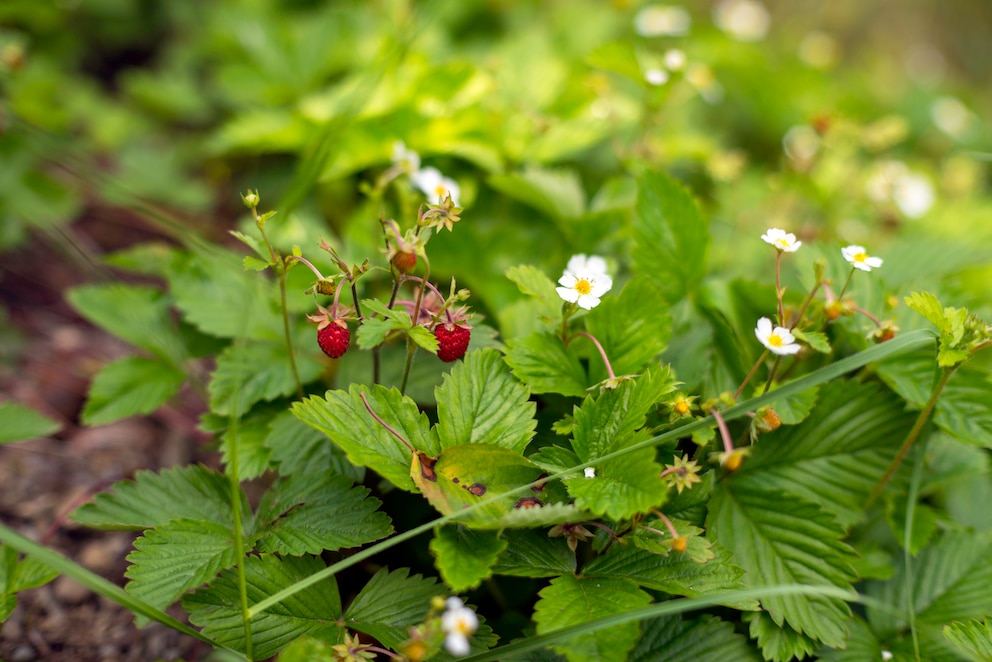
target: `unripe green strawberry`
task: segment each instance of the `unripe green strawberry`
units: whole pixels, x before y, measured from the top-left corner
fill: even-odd
[[[439,343],[437,355],[444,362],[451,362],[463,357],[470,343],[471,327],[463,325],[449,323],[447,324],[440,324],[435,327],[433,332]]]
[[[335,320],[326,326],[318,329],[317,339],[320,347],[325,354],[331,358],[337,359],[341,357],[348,349],[350,342],[350,332],[346,323],[342,320]]]

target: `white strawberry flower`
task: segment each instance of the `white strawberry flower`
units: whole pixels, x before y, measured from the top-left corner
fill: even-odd
[[[594,255],[576,254],[571,257],[567,263],[565,271],[576,273],[582,271],[589,271],[605,275],[608,275],[608,268],[606,260],[600,256]]]
[[[691,26],[691,18],[689,14],[684,8],[677,6],[656,4],[644,7],[637,14],[634,21],[635,31],[638,35],[645,37],[672,36],[681,36],[687,34]]]
[[[419,171],[421,162],[419,154],[412,150],[407,149],[404,142],[400,141],[396,141],[393,146],[392,163],[397,166],[404,172],[413,174]]]
[[[455,181],[442,175],[440,171],[433,167],[427,167],[412,173],[411,178],[415,186],[423,192],[431,203],[441,203],[446,196],[450,194],[454,205],[458,207],[460,194],[460,187]]]
[[[561,287],[556,287],[556,291],[562,299],[569,303],[573,303],[586,310],[590,310],[600,304],[601,296],[612,288],[612,279],[605,273],[586,268],[574,271],[566,270],[558,281]]]
[[[863,271],[869,272],[874,268],[878,268],[882,266],[883,260],[877,257],[869,256],[865,248],[859,245],[850,245],[841,249],[844,259],[853,265],[853,267]]]
[[[796,240],[794,233],[788,233],[778,228],[769,228],[765,234],[761,235],[761,239],[773,246],[779,251],[791,253],[796,252],[803,243]]]
[[[464,656],[470,653],[469,637],[477,630],[479,624],[477,616],[474,611],[464,606],[462,600],[456,597],[449,597],[446,602],[446,609],[441,618],[441,626],[445,635],[445,647],[450,654],[457,656]]]
[[[758,322],[755,330],[755,334],[759,341],[769,350],[775,354],[780,355],[790,355],[795,354],[800,351],[801,346],[795,342],[795,338],[789,330],[780,326],[773,327],[771,320],[766,317],[761,317]]]
[[[594,467],[586,467],[584,470],[584,478],[595,478],[596,474],[596,471]]]

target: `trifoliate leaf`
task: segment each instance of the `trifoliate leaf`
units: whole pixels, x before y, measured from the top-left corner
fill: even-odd
[[[733,484],[764,490],[778,489],[814,502],[845,525],[860,521],[863,516],[863,504],[885,471],[912,424],[901,401],[876,385],[839,380],[826,385],[821,389],[818,406],[801,425],[781,428],[775,432],[762,436],[740,469],[728,481]]]
[[[684,620],[680,615],[670,615],[647,620],[641,623],[643,634],[637,645],[628,658],[628,662],[687,662],[691,660],[703,661],[708,660],[724,662],[760,662],[761,658],[748,644],[746,638],[735,632],[732,624],[707,615],[695,620]]]
[[[305,634],[332,633],[341,627],[336,622],[342,612],[336,580],[330,576],[294,594],[249,621],[255,659],[264,659],[276,654],[288,643]],[[201,627],[204,634],[219,644],[245,653],[245,631],[237,573],[231,568],[206,587],[184,596],[181,602],[192,623]],[[244,559],[248,605],[255,604],[281,590],[324,569],[324,563],[317,557],[295,557],[281,558],[268,554]]]
[[[654,448],[644,448],[594,465],[596,476],[589,478],[584,475],[563,480],[578,507],[600,516],[605,516],[615,519],[626,519],[637,513],[646,512],[661,505],[667,496],[668,486],[658,476],[664,467],[653,461],[655,454]]]
[[[256,546],[259,551],[289,555],[318,554],[323,551],[354,547],[386,537],[394,531],[388,515],[377,510],[381,504],[379,500],[368,496],[370,491],[363,487],[352,487],[351,479],[338,475],[328,474],[323,476],[299,475],[282,479],[267,491],[260,504],[255,519],[255,530],[258,536]]]
[[[261,260],[252,256],[245,256],[242,261],[243,268],[247,271],[261,272],[267,269],[270,265],[267,261]]]
[[[496,531],[480,531],[456,524],[435,528],[434,537],[429,546],[431,552],[435,559],[435,565],[444,581],[454,592],[459,593],[473,588],[492,575],[494,566],[498,557],[506,549],[507,544]]]
[[[69,291],[67,298],[74,309],[94,324],[136,346],[146,350],[174,365],[179,364],[186,358],[186,351],[179,340],[171,314],[169,301],[163,293],[152,287],[113,283],[79,286]]]
[[[215,414],[241,416],[259,401],[271,401],[279,397],[291,395],[296,391],[297,385],[284,342],[236,342],[225,349],[217,358],[217,366],[211,378],[209,386],[211,409]],[[323,366],[297,344],[296,349],[296,364],[300,379],[304,383],[315,380],[323,370]]]
[[[977,662],[987,662],[992,659],[992,624],[987,617],[980,621],[973,619],[962,622],[957,621],[943,627],[943,633],[946,639],[951,642],[954,646],[970,660]]]
[[[432,436],[427,418],[412,399],[401,395],[397,389],[388,389],[378,385],[371,387],[352,385],[349,391],[328,391],[324,398],[313,396],[293,404],[292,411],[303,422],[321,431],[346,452],[349,460],[355,464],[372,469],[401,489],[414,492],[415,487],[410,475],[411,451],[369,413],[361,397],[364,392],[370,406],[377,416],[399,434],[416,449],[434,458],[440,451],[440,446]]]
[[[516,377],[530,388],[533,393],[557,393],[568,396],[583,396],[587,394],[587,376],[577,357],[565,347],[558,336],[536,332],[522,338],[513,338],[507,342],[507,350],[506,361]]]
[[[741,579],[745,572],[731,561],[731,555],[718,545],[711,546],[715,557],[705,563],[698,563],[684,554],[670,553],[666,556],[658,555],[638,548],[632,545],[613,545],[607,553],[589,562],[583,569],[584,577],[619,577],[628,578],[646,588],[689,597],[701,597],[744,588]],[[758,606],[754,599],[726,603],[735,609],[752,610]]]
[[[915,292],[905,298],[905,302],[909,308],[923,316],[940,330],[944,324],[944,308],[936,296],[928,292],[924,291],[922,292]]]
[[[347,460],[344,451],[319,430],[310,427],[294,416],[292,412],[286,411],[272,420],[269,434],[265,440],[265,445],[271,452],[271,458],[278,466],[279,473],[284,476],[311,473],[321,474],[329,472],[346,476],[357,482],[361,482],[365,474],[364,468],[357,467]]]
[[[134,542],[135,550],[126,557],[131,564],[125,574],[131,580],[126,587],[129,593],[163,610],[187,591],[208,582],[222,570],[235,565],[235,551],[231,526],[200,520],[178,519],[148,530]]]
[[[453,367],[436,391],[438,410],[437,432],[442,448],[472,443],[485,443],[503,447],[521,453],[535,433],[536,422],[533,418],[536,406],[530,401],[528,389],[514,378],[499,352],[490,349],[468,353],[463,361]]]
[[[663,352],[672,333],[672,321],[665,298],[652,279],[638,277],[629,281],[617,297],[605,297],[595,312],[586,318],[587,329],[602,345],[616,375],[639,374],[659,355]],[[590,379],[594,384],[607,378],[605,366],[594,350],[590,355]],[[572,343],[585,342],[576,337]]]
[[[653,409],[662,396],[675,390],[676,383],[668,367],[654,367],[635,379],[622,382],[617,388],[604,390],[596,398],[588,397],[573,411],[574,425],[572,446],[577,456],[583,461],[595,459],[607,453],[621,449],[629,444],[635,431],[644,426],[647,413]]]
[[[172,365],[157,359],[138,357],[129,357],[108,364],[94,377],[82,415],[83,422],[88,425],[101,425],[134,415],[151,413],[175,394],[186,380],[186,375]]]
[[[498,559],[493,569],[494,574],[498,574],[528,577],[552,577],[565,574],[573,574],[576,568],[575,554],[570,550],[564,537],[549,538],[547,532],[540,530],[514,530],[506,529],[501,535],[508,545]]]
[[[61,429],[61,424],[46,417],[31,408],[12,402],[0,403],[0,443],[5,443],[28,440],[47,436],[53,434]]]
[[[639,589],[632,580],[613,578],[581,578],[565,575],[552,580],[549,586],[540,592],[533,619],[537,624],[537,634],[545,634],[569,626],[576,625],[607,616],[640,608],[650,603],[650,596]],[[640,631],[637,622],[630,622],[580,633],[552,646],[555,650],[565,655],[570,662],[625,660],[628,652],[634,647]]]
[[[666,529],[665,525],[659,518],[645,520],[639,528],[623,537],[624,541],[646,551],[664,556],[670,553],[683,554],[697,563],[705,563],[715,558],[716,554],[713,550],[713,543],[703,536],[704,531],[700,528],[679,520],[671,520],[679,536],[685,539],[687,545],[683,552],[672,549],[672,536]],[[648,528],[655,529],[651,532]]]
[[[678,301],[697,288],[705,273],[707,248],[709,243],[708,222],[702,217],[694,200],[684,186],[665,174],[649,171],[639,178],[636,210],[634,215],[631,254],[634,273],[653,279],[659,285],[670,304]]]
[[[408,637],[407,628],[422,622],[429,609],[431,598],[444,593],[445,589],[432,578],[425,578],[418,574],[408,577],[409,570],[405,567],[392,571],[381,567],[354,599],[345,611],[344,620],[350,628],[372,636],[388,647],[393,648]]]
[[[851,591],[853,550],[840,540],[844,533],[830,514],[817,505],[797,496],[769,489],[761,484],[740,484],[734,480],[724,480],[717,484],[710,502],[707,528],[709,536],[732,552],[736,562],[747,572],[745,579],[753,587],[792,584],[833,586]],[[776,624],[786,623],[795,630],[833,647],[842,646],[846,636],[850,613],[845,603],[835,598],[804,595],[786,595],[763,598],[762,604]]]
[[[423,326],[415,326],[407,332],[412,341],[421,348],[433,353],[437,353],[440,344],[438,338],[430,330]]]
[[[370,349],[380,344],[391,331],[400,330],[409,330],[413,325],[410,315],[402,309],[391,309],[375,299],[362,300],[362,306],[367,315],[358,328],[356,340],[360,349]],[[370,312],[381,316],[375,317],[368,314]]]
[[[194,465],[166,470],[158,474],[148,471],[138,471],[133,480],[126,480],[116,483],[110,492],[97,495],[92,502],[84,505],[73,513],[72,519],[80,524],[100,529],[135,530],[150,528],[178,519],[204,520],[227,526],[233,521],[230,499],[230,486],[227,476],[199,465]],[[247,500],[243,500],[242,511],[248,512]]]
[[[744,614],[744,620],[749,623],[749,633],[751,638],[756,641],[761,649],[764,659],[770,662],[792,662],[796,660],[804,660],[807,656],[811,656],[818,646],[817,642],[809,637],[796,631],[787,624],[777,624],[767,612],[760,611]]]

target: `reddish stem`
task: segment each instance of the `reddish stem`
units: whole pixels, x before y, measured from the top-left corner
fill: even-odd
[[[603,347],[595,337],[587,332],[583,331],[579,331],[574,334],[583,336],[589,339],[593,342],[600,354],[608,373],[608,378],[612,380],[617,379]]]
[[[718,428],[720,432],[724,447],[726,453],[731,453],[735,450],[730,435],[729,430],[721,414],[716,409],[712,409],[711,413],[717,423]]]

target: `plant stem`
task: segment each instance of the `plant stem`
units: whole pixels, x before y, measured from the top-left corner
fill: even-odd
[[[788,327],[790,331],[796,328],[800,323],[808,307],[812,301],[816,293],[823,283],[818,281],[811,290],[801,306],[793,323]]]
[[[734,451],[734,445],[732,440],[726,423],[719,411],[715,408],[711,410],[711,414],[717,424],[723,444],[725,452],[729,454]]]
[[[902,462],[906,454],[922,430],[929,418],[935,406],[939,396],[948,382],[955,369],[945,367],[928,401],[918,416],[914,425],[908,434],[897,454],[885,473],[868,498],[865,505],[865,511],[875,502]]]
[[[762,391],[762,394],[767,393],[774,379],[779,367],[782,360],[782,355],[777,355],[774,363],[771,369],[767,380]]]
[[[735,401],[737,400],[746,386],[753,377],[757,370],[767,357],[771,351],[766,349],[753,366],[741,384],[735,392],[733,397]]]
[[[298,397],[302,399],[304,395],[302,383],[298,370],[292,339],[288,310],[286,280],[287,273],[285,269],[279,275],[279,285],[281,301],[281,309],[283,321],[283,326],[290,364],[296,387]]]
[[[586,337],[591,340],[596,347],[604,363],[610,380],[615,380],[616,377],[604,349],[597,339],[589,333],[584,331],[579,331],[574,334],[576,335]]]
[[[781,269],[782,251],[778,250],[776,253],[776,292],[778,307],[779,324],[785,327],[783,296],[784,293],[781,287],[780,274]]]
[[[856,270],[853,266],[850,272],[846,281],[840,293],[837,297],[837,301],[841,301],[844,295],[852,280],[854,273]]]

